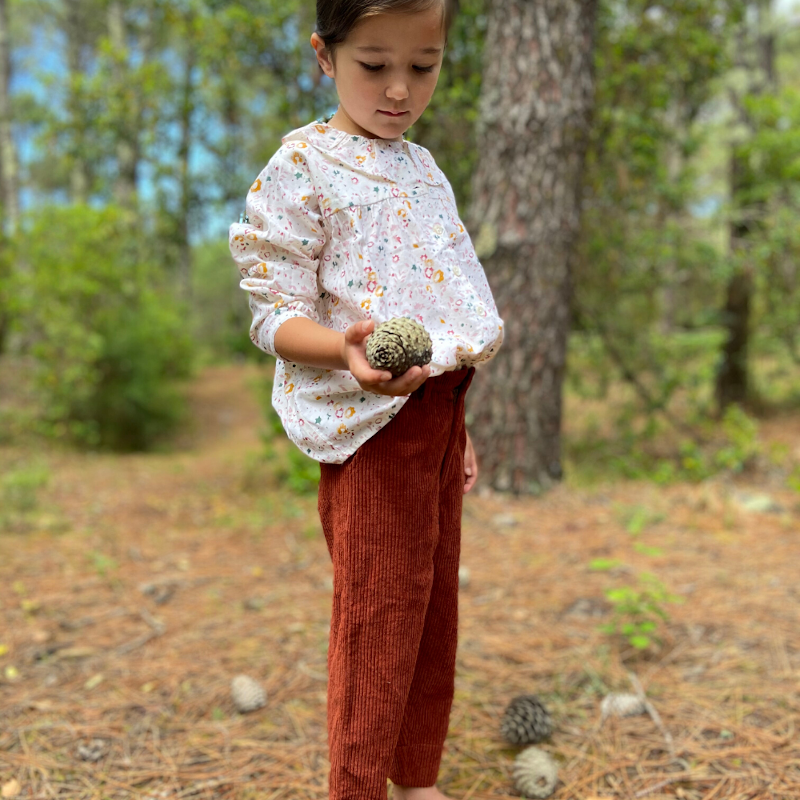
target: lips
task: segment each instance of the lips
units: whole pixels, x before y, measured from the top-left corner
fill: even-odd
[[[388,116],[397,117],[401,116],[408,112],[407,111],[403,111],[395,112],[389,111],[379,110],[379,113],[382,113]]]

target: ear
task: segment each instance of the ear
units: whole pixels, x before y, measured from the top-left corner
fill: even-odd
[[[310,42],[316,53],[317,60],[324,73],[330,78],[334,79],[334,66],[324,42],[318,34],[315,32],[311,34]]]

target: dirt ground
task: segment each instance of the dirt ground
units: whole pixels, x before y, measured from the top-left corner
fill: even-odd
[[[313,495],[299,496],[279,487],[259,457],[262,414],[250,388],[259,371],[250,365],[207,368],[191,388],[195,425],[172,452],[122,456],[0,447],[0,476],[42,468],[50,476],[35,502],[0,529],[0,788],[3,798],[327,798],[326,657],[332,574]],[[512,499],[480,488],[464,498],[462,565],[470,571],[460,595],[460,633],[455,700],[438,786],[456,800],[515,797],[513,766],[520,748],[505,743],[498,732],[503,712],[515,695],[537,693],[553,715],[554,734],[540,745],[560,768],[554,798],[687,798],[692,800],[800,798],[800,568],[800,494],[787,487],[787,469],[800,462],[800,417],[773,419],[762,426],[763,441],[783,444],[783,465],[766,464],[744,476],[666,487],[634,482],[583,488],[568,483],[540,498]],[[639,652],[623,636],[598,630],[617,619],[605,589],[639,586],[648,572],[684,602],[660,604],[670,617],[657,631],[661,641]],[[634,692],[639,682],[653,712],[601,720],[601,701],[610,692]],[[259,680],[267,692],[266,706],[246,715],[235,711],[230,680],[241,672]]]

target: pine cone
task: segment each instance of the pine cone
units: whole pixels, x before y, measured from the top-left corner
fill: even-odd
[[[514,745],[532,744],[547,738],[551,735],[553,727],[551,716],[539,698],[535,695],[522,695],[513,699],[504,713],[500,729],[501,734],[505,740]]]
[[[528,747],[517,755],[512,770],[516,788],[524,797],[541,798],[547,798],[554,792],[558,779],[558,766],[548,753],[536,747]]]
[[[423,366],[431,361],[432,353],[432,343],[429,335],[425,328],[414,320],[407,317],[397,317],[377,325],[367,340],[366,355],[368,362],[373,369],[385,369],[390,371],[394,377],[401,375],[413,366]]]
[[[266,702],[266,692],[258,682],[246,675],[239,675],[233,678],[231,685],[231,690],[235,706],[239,712],[246,713],[255,710],[264,706]]]
[[[601,704],[601,717],[603,721],[609,716],[626,717],[645,713],[647,709],[645,704],[641,698],[634,694],[624,693],[614,693],[606,695]]]

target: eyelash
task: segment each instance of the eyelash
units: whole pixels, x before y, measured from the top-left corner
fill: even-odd
[[[363,68],[369,72],[376,72],[381,70],[384,65],[369,65],[362,62],[359,62]],[[432,73],[434,66],[426,67],[422,67],[414,66],[413,68],[420,73]]]

